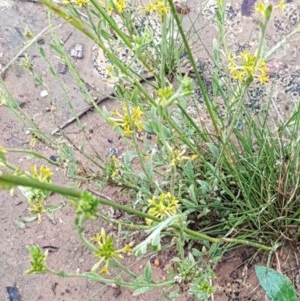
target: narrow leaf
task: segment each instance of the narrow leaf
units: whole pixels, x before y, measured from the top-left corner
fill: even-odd
[[[149,261],[145,267],[144,274],[145,280],[147,283],[151,283],[152,279],[152,274],[151,265]]]
[[[136,296],[144,293],[151,290],[153,288],[149,287],[142,287],[137,289],[133,292],[133,296]]]

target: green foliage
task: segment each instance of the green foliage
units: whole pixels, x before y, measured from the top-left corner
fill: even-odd
[[[69,6],[59,6],[49,0],[39,1],[91,39],[108,60],[108,78],[114,89],[114,97],[119,100],[119,107],[111,112],[97,105],[56,34],[52,33],[51,48],[67,66],[81,94],[119,135],[129,145],[122,154],[113,153],[99,163],[97,151],[86,152],[87,138],[82,146],[67,145],[63,139],[55,143],[59,156],[58,164],[70,180],[78,179],[80,162],[76,159],[79,152],[90,164],[101,168],[101,174],[93,177],[81,176],[83,184],[96,179],[101,187],[107,185],[118,186],[131,200],[128,207],[108,198],[97,197],[86,191],[78,191],[51,184],[51,169],[34,169],[31,175],[8,163],[4,149],[0,147],[0,168],[11,170],[15,177],[0,171],[0,188],[19,187],[27,199],[31,213],[40,220],[43,213],[51,213],[55,208],[45,203],[52,191],[67,196],[75,208],[75,227],[81,241],[97,259],[91,271],[75,276],[131,288],[136,295],[167,285],[174,296],[180,294],[174,290],[176,285],[188,287],[189,293],[201,300],[208,300],[213,294],[214,266],[226,250],[237,245],[247,245],[267,251],[275,250],[274,241],[290,238],[289,229],[299,224],[300,213],[298,206],[300,168],[299,163],[300,146],[299,142],[300,104],[285,122],[270,126],[270,117],[267,112],[256,115],[249,112],[245,100],[253,84],[265,84],[268,80],[265,48],[267,26],[275,7],[259,2],[256,10],[261,14],[259,46],[254,55],[247,50],[233,56],[227,44],[225,26],[226,1],[218,1],[216,16],[219,34],[213,42],[213,53],[207,53],[213,64],[210,90],[207,80],[198,63],[173,1],[159,0],[140,9],[121,0],[107,1],[102,5],[96,0],[72,0]],[[133,256],[145,256],[149,250],[157,252],[163,251],[167,240],[179,255],[174,258],[174,267],[168,273],[168,279],[163,282],[155,282],[150,263],[146,264],[143,273],[138,275],[121,262],[131,249],[131,244],[116,248],[124,238],[135,236],[137,230],[146,236],[133,247]],[[257,274],[268,296],[276,301],[277,296],[287,294],[293,295],[287,281],[273,271],[258,267]],[[103,229],[92,239],[85,237],[85,223],[99,218],[118,225],[120,237],[108,234]],[[37,247],[31,247],[32,267],[28,273],[48,272],[65,278],[75,274],[50,270],[45,264],[46,255]],[[49,66],[51,74],[65,94],[70,111],[74,114],[74,109],[60,78],[45,50],[40,47],[40,53]],[[124,218],[116,219],[99,211],[99,204],[109,206],[124,213]],[[26,55],[23,64],[42,86],[47,82],[37,74]],[[192,69],[184,74],[180,70],[182,57],[187,57]],[[15,102],[5,100],[9,107],[29,124]],[[130,61],[126,63],[118,52],[119,47],[125,47]],[[107,277],[111,268],[121,272],[115,280]],[[194,89],[199,89],[204,103],[199,103]],[[86,132],[79,118],[75,116],[80,132]],[[19,227],[24,227],[24,219],[17,222]],[[30,124],[32,128],[38,132],[38,126]],[[160,25],[156,28],[152,28],[154,21]],[[199,243],[206,246],[197,251]],[[225,111],[220,113],[220,102]],[[1,99],[8,95],[1,92]],[[275,289],[274,283],[278,284],[279,290]]]
[[[277,272],[272,269],[261,266],[256,266],[255,271],[256,269],[256,274],[262,287],[271,301],[296,301],[298,300],[296,292],[290,280],[285,276]]]
[[[31,268],[25,272],[28,274],[39,273],[45,273],[47,270],[47,268],[45,264],[46,256],[38,246],[32,246],[27,248],[32,258],[31,263]]]
[[[95,219],[97,214],[98,210],[99,203],[96,197],[92,196],[90,192],[84,191],[81,195],[80,199],[73,202],[73,203],[76,208],[76,214],[80,220],[80,218],[89,219]]]

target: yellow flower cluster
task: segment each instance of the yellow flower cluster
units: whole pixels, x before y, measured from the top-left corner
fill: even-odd
[[[116,156],[113,155],[111,158],[111,169],[112,167],[111,178],[113,179],[119,175],[118,161],[117,160]]]
[[[127,107],[125,103],[124,102],[122,106],[123,111],[123,115],[117,110],[113,110],[112,114],[113,117],[109,118],[109,121],[111,121],[114,127],[119,127],[123,130],[125,135],[129,136],[133,134],[136,129],[138,132],[142,132],[143,128],[144,128],[142,120],[142,115],[143,117],[144,113],[140,108],[139,106],[137,107],[132,108],[131,110]]]
[[[227,60],[228,58],[228,66],[229,70],[233,77],[241,83],[247,81],[251,76],[254,80],[258,80],[262,84],[267,83],[269,79],[267,73],[267,66],[266,62],[262,59],[258,59],[256,55],[252,55],[247,49],[234,58],[229,54]]]
[[[92,271],[94,271],[98,270],[102,263],[105,263],[103,267],[101,268],[100,273],[103,274],[109,274],[108,268],[109,266],[109,261],[114,258],[117,259],[122,259],[124,258],[122,254],[126,253],[130,253],[132,250],[130,246],[126,245],[122,248],[118,250],[115,249],[115,246],[113,242],[111,237],[107,235],[104,229],[102,228],[100,233],[98,233],[93,237],[90,239],[97,244],[96,248],[97,248],[94,253],[95,257],[100,258],[100,260],[93,266]]]
[[[180,163],[187,161],[191,161],[197,158],[198,156],[196,154],[187,156],[186,154],[185,156],[186,151],[185,149],[181,150],[176,149],[172,151],[172,156],[171,165],[174,166],[175,166]]]
[[[171,98],[174,94],[174,90],[172,86],[166,86],[166,87],[158,89],[157,91],[157,95],[159,99],[160,99],[162,103],[163,102]]]
[[[34,178],[35,178],[40,181],[49,183],[51,182],[51,178],[53,174],[50,168],[47,167],[43,165],[39,168],[41,169],[38,171],[36,166],[31,166],[30,169]]]
[[[179,207],[179,201],[169,192],[167,193],[162,193],[158,196],[153,197],[152,199],[148,200],[148,206],[149,208],[147,213],[155,217],[161,218],[169,217],[175,214],[177,211]],[[152,221],[153,220],[147,219],[146,220],[147,225],[151,225]]]
[[[259,13],[260,13],[264,20],[267,16],[267,10],[269,6],[269,4],[266,4],[260,0],[259,0],[255,8],[255,10]],[[274,5],[274,9],[279,8],[283,11],[285,8],[285,0],[281,0],[279,4],[275,6]]]
[[[103,1],[99,1],[99,4],[107,9],[109,14],[111,14],[114,12],[120,14],[125,10],[126,6],[126,0],[105,0]]]
[[[168,13],[170,9],[168,5],[166,0],[157,0],[154,2],[150,1],[148,5],[146,7],[142,8],[142,11],[147,13],[151,13],[156,12],[162,17]]]
[[[41,216],[42,214],[47,212],[47,211],[44,206],[44,203],[50,193],[41,189],[23,188],[23,189],[26,194],[29,206],[29,211],[33,214],[37,216],[38,223],[39,222],[41,221]],[[53,174],[51,170],[47,167],[43,165],[42,165],[39,170],[38,170],[36,166],[31,166],[30,169],[33,177],[38,180],[42,182],[51,183],[53,179],[51,179]]]

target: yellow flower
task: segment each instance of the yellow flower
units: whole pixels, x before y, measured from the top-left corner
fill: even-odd
[[[148,5],[146,7],[142,8],[142,11],[148,13],[156,12],[162,17],[168,13],[170,9],[165,0],[156,0],[154,3],[150,1]]]
[[[256,6],[255,8],[255,12],[256,11],[261,14],[264,19],[265,19],[266,15],[266,5],[260,0],[259,1]]]
[[[158,13],[160,16],[161,17],[162,17],[167,14],[168,14],[169,10],[169,6],[164,3],[166,2],[162,0],[158,0],[157,3],[157,7],[156,9]]]
[[[74,1],[75,5],[81,6],[79,7],[86,5],[91,1],[89,0],[76,0]]]
[[[228,66],[229,72],[231,73],[232,77],[242,83],[246,81],[250,78],[257,80],[262,84],[267,83],[269,79],[267,73],[267,66],[266,62],[262,59],[257,59],[256,54],[252,55],[247,49],[234,58],[230,54],[227,56]]]
[[[168,86],[161,88],[157,90],[157,94],[158,96],[161,101],[162,102],[163,102],[169,99],[174,95],[174,91],[172,86]]]
[[[281,0],[279,4],[276,6],[274,7],[276,8],[280,8],[283,12],[285,8],[285,0]]]
[[[269,80],[269,78],[267,74],[267,66],[266,61],[265,63],[262,59],[258,61],[256,69],[257,69],[257,72],[256,77],[262,85],[268,82]]]
[[[129,107],[129,110],[124,102],[122,106],[123,111],[123,115],[117,110],[115,110],[110,114],[114,117],[112,117],[107,120],[111,121],[114,127],[120,127],[123,131],[125,135],[129,136],[133,134],[136,129],[138,132],[142,132],[144,126],[142,121],[142,117],[144,113],[139,106],[135,107],[131,109]]]
[[[97,233],[93,238],[92,236],[91,240],[96,243],[96,248],[94,252],[95,257],[101,259],[93,266],[92,271],[98,270],[102,263],[105,265],[101,268],[100,273],[103,274],[109,274],[108,268],[109,266],[109,261],[114,258],[117,259],[124,259],[123,255],[122,254],[126,253],[130,253],[132,250],[130,246],[126,244],[123,248],[116,250],[116,249],[111,237],[107,235],[104,229],[102,228],[100,233]]]
[[[111,14],[114,12],[118,13],[119,14],[123,13],[126,7],[126,0],[111,0],[107,1],[107,0],[105,1],[99,1],[99,4],[106,9],[107,9],[109,14]]]
[[[169,192],[167,193],[161,193],[158,197],[156,196],[149,200],[148,201],[148,206],[149,208],[147,213],[155,217],[161,218],[169,217],[175,214],[177,211],[179,207],[179,201]],[[146,222],[149,226],[152,222],[152,220],[148,219],[146,219]]]
[[[119,175],[119,171],[118,164],[116,156],[113,155],[111,158],[111,162],[113,170],[111,176],[111,178],[114,178],[118,176]]]
[[[43,165],[40,168],[39,173],[36,166],[31,166],[30,169],[34,177],[35,178],[40,181],[45,182],[51,183],[51,178],[53,174],[51,170],[47,167]]]
[[[155,11],[156,11],[156,4],[150,1],[148,5],[144,8],[142,8],[142,11],[145,12],[151,13]]]
[[[114,3],[116,7],[116,9],[119,14],[123,12],[126,7],[126,5],[125,0],[118,0],[114,2]]]
[[[189,156],[183,155],[187,152],[186,151],[185,149],[181,150],[173,150],[172,152],[172,156],[171,165],[175,166],[180,163],[186,161],[191,160],[191,161],[197,158],[198,157],[197,155],[193,155]]]
[[[47,212],[47,211],[44,207],[45,198],[44,197],[42,194],[36,193],[35,195],[28,200],[29,206],[29,211],[37,217],[37,222],[40,223],[42,214]]]

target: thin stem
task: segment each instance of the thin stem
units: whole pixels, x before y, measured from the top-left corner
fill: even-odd
[[[46,271],[57,276],[63,277],[74,278],[81,278],[88,279],[99,282],[103,284],[110,285],[114,285],[116,284],[122,287],[125,287],[131,289],[143,288],[147,287],[152,288],[161,287],[174,284],[174,281],[172,280],[167,281],[163,282],[152,283],[136,282],[138,281],[130,282],[126,282],[118,278],[119,279],[107,279],[102,277],[98,274],[96,273],[90,272],[79,274],[69,273],[62,271],[55,271],[47,267]]]
[[[181,36],[190,61],[195,72],[196,79],[199,86],[204,99],[205,104],[207,108],[208,112],[213,124],[213,126],[215,130],[216,136],[220,137],[221,133],[217,123],[210,99],[209,98],[207,91],[198,71],[196,63],[193,57],[192,51],[191,50],[190,45],[185,34],[174,4],[172,0],[168,0],[171,10],[171,12],[176,22],[179,31]]]
[[[42,159],[46,161],[50,164],[58,166],[60,166],[60,164],[52,160],[37,152],[31,150],[23,149],[6,149],[7,152],[12,153],[19,153],[28,154],[38,158]]]
[[[80,191],[48,183],[38,181],[34,179],[16,176],[4,173],[0,171],[0,183],[12,185],[17,186],[23,186],[41,189],[43,190],[50,191],[66,196],[76,198],[80,198],[82,194],[82,191]],[[228,238],[214,238],[202,233],[186,228],[187,227],[182,228],[178,225],[175,224],[170,226],[179,231],[182,229],[187,235],[191,236],[191,239],[208,241],[212,243],[227,242],[244,245],[251,246],[267,251],[271,251],[272,247],[250,241],[240,239]],[[128,206],[120,204],[116,202],[100,198],[96,198],[100,204],[109,206],[131,214],[147,219],[157,222],[161,222],[162,220],[158,218],[138,210],[132,208]]]

